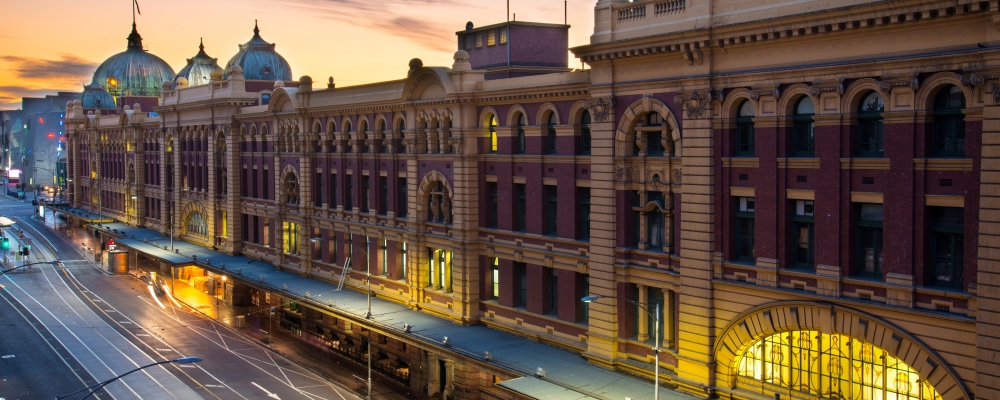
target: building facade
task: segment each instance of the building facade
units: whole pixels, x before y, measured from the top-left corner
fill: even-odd
[[[458,32],[459,48],[452,67],[426,67],[414,59],[404,79],[351,87],[314,87],[312,79],[250,79],[232,62],[205,85],[165,86],[153,115],[144,106],[101,117],[74,103],[67,108],[71,205],[229,253],[251,256],[306,276],[364,290],[369,267],[375,295],[463,324],[480,324],[579,353],[592,363],[652,378],[654,357],[658,357],[664,383],[703,397],[964,399],[1000,397],[997,362],[998,254],[996,153],[1000,146],[1000,59],[996,2],[942,1],[715,2],[708,0],[600,0],[596,2],[592,43],[571,50],[591,69],[565,72],[551,54],[507,68],[497,55],[534,44],[528,38],[558,37],[564,26],[521,24],[545,33],[515,36],[507,23]],[[473,364],[452,367],[447,386],[410,382],[411,387],[465,398],[508,397]],[[579,300],[589,295],[605,297],[589,304]]]

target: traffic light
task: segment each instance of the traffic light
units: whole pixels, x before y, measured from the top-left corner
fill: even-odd
[[[28,256],[30,253],[31,246],[30,245],[26,245],[23,249],[23,254],[24,256]]]
[[[0,238],[0,248],[6,250],[10,248],[10,243],[9,238],[5,237],[4,236],[1,240]]]

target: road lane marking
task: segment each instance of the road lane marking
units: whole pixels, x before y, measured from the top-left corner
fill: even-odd
[[[12,355],[4,355],[1,357],[0,358],[4,359],[13,358],[16,356],[14,355],[10,354]]]
[[[274,393],[270,392],[255,382],[252,382],[252,385],[256,386],[259,389],[265,392],[267,395],[269,397],[280,400],[280,399],[276,393]]]

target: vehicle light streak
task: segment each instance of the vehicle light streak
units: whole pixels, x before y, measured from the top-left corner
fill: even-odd
[[[179,302],[172,296],[172,294],[167,286],[168,285],[163,284],[162,287],[167,296],[171,301],[177,308],[183,308]]]
[[[164,304],[159,300],[155,293],[154,288],[152,285],[148,285],[148,288],[152,298],[159,304],[162,309],[166,308]]]

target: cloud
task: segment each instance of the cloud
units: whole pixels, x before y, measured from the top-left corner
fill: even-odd
[[[61,54],[59,60],[49,60],[37,58],[14,56],[0,56],[0,60],[9,64],[9,68],[16,77],[27,80],[68,81],[77,82],[84,80],[89,81],[90,76],[96,68],[97,64],[69,54]]]
[[[437,23],[438,18],[433,18],[435,14],[453,12],[458,8],[469,8],[468,3],[455,0],[388,0],[377,2],[366,0],[296,0],[298,7],[305,8],[316,15],[333,20],[371,28],[390,35],[406,39],[417,43],[423,47],[435,51],[451,51],[454,47],[454,39],[452,33],[457,29],[451,24]],[[427,19],[418,19],[424,15]]]

